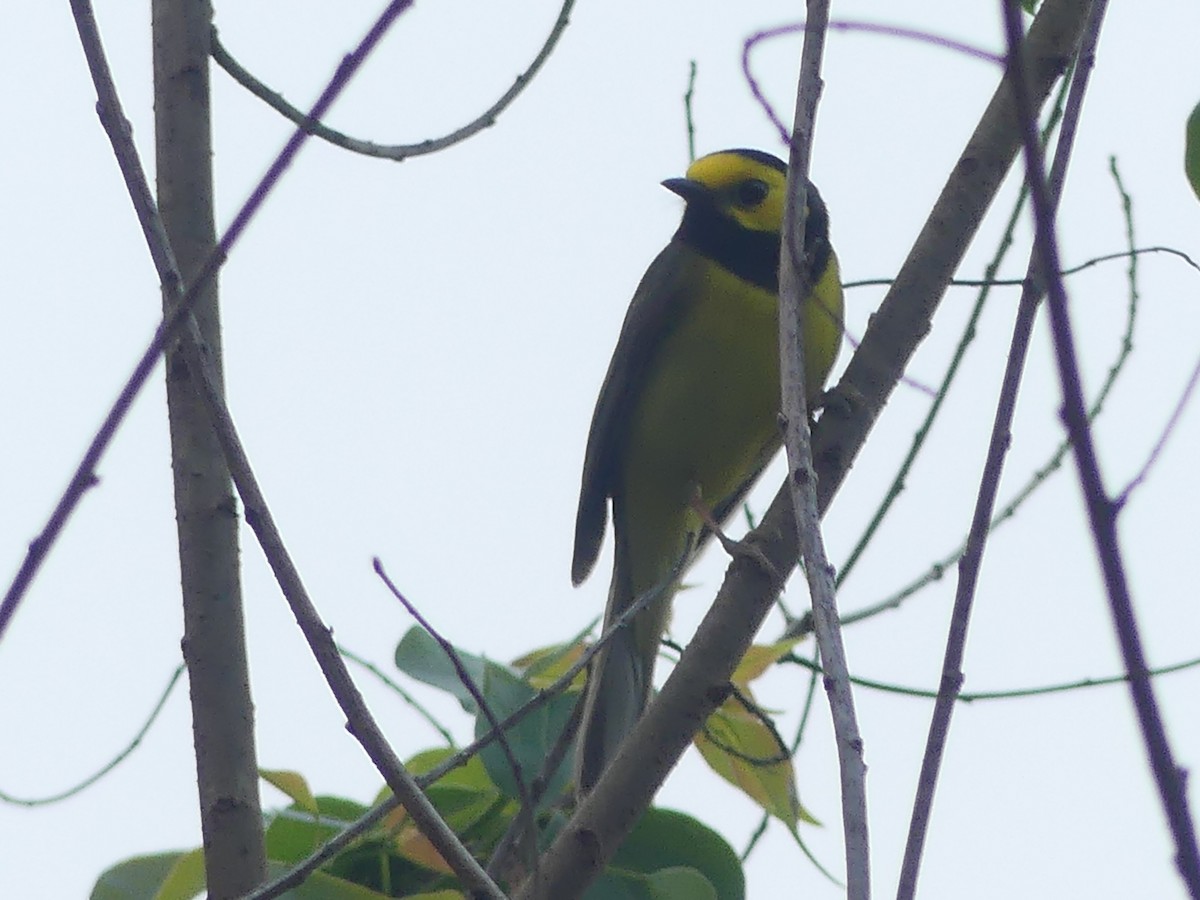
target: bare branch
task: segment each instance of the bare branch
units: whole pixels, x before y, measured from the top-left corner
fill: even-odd
[[[1131,693],[1155,781],[1176,848],[1176,864],[1192,898],[1200,898],[1200,849],[1187,799],[1185,775],[1175,762],[1157,704],[1126,577],[1116,525],[1119,508],[1107,495],[1100,472],[1084,401],[1065,289],[1061,276],[1051,203],[1045,183],[1043,158],[1032,122],[1033,103],[1025,78],[1014,78],[1013,91],[1023,127],[1022,136],[1036,223],[1035,243],[1048,289],[1050,317],[1056,356],[1064,398],[1063,419],[1072,442],[1081,487],[1093,533],[1099,565],[1103,573],[1115,630],[1130,680]],[[1024,43],[1019,6],[1011,0],[1002,3],[1010,60],[1018,59]]]
[[[540,708],[553,697],[565,691],[608,641],[622,628],[627,627],[636,615],[659,595],[653,590],[645,593],[605,630],[555,682],[539,692],[520,708],[499,723],[495,728],[416,779],[419,785],[426,787],[465,763],[482,749],[495,741],[500,733],[508,730]],[[379,803],[355,823],[337,835],[285,875],[248,896],[245,900],[270,900],[301,884],[307,876],[334,857],[401,804],[394,796]]]
[[[309,137],[299,129],[287,142],[217,244],[216,249],[196,275],[172,311],[164,317],[87,449],[42,531],[32,542],[0,605],[0,640],[47,555],[87,489],[96,483],[95,469],[136,398],[148,380],[168,340],[176,334],[231,251]],[[344,58],[331,80],[310,111],[308,118],[318,119],[325,114],[397,17],[411,5],[412,0],[392,0],[355,51]],[[132,196],[144,230],[149,226],[140,204],[154,203],[147,187],[146,197]],[[160,252],[151,249],[158,272],[165,272]],[[122,162],[122,170],[128,181],[129,174]],[[126,123],[120,130],[129,130]]]
[[[387,574],[380,559],[376,557],[373,561],[373,569],[393,595],[436,642],[450,661],[460,682],[472,697],[487,721],[490,729],[496,733],[497,741],[512,773],[519,797],[520,811],[517,818],[523,821],[530,835],[534,832],[533,823],[535,801],[530,794],[522,769],[504,731],[500,730],[495,714],[479,686],[471,675],[455,647],[447,641],[403,594]],[[536,854],[529,861],[536,868]]]
[[[163,228],[126,128],[110,131],[130,191],[164,287],[179,298],[171,314],[164,319],[143,359],[153,362],[170,333],[181,324],[185,327],[184,353],[199,382],[215,430],[246,509],[246,519],[255,532],[321,668],[348,719],[348,728],[354,733],[418,825],[466,885],[481,896],[498,899],[504,897],[438,815],[384,739],[347,672],[328,629],[320,619],[279,536],[224,403],[219,380],[190,309],[203,285],[211,280],[230,249],[307,137],[298,131],[282,151],[186,292]],[[396,18],[410,5],[410,0],[398,0],[387,7],[355,51],[347,56],[314,108],[314,117],[326,110]],[[145,380],[126,385],[130,401]]]
[[[898,899],[907,900],[915,896],[916,884],[937,781],[953,712],[964,677],[961,669],[965,653],[966,636],[1005,458],[1012,439],[1011,427],[1037,310],[1045,291],[1040,275],[1042,264],[1036,249],[1031,252],[995,416],[990,442],[965,549],[959,564],[959,576],[943,664],[940,687],[934,708],[922,763],[898,889]],[[1095,0],[1078,54],[1055,155],[1050,188],[1051,216],[1056,212],[1072,151],[1107,1]],[[1009,68],[1010,77],[1024,78],[1022,62],[1017,58]]]
[[[266,879],[267,867],[255,734],[255,707],[251,696],[238,537],[239,524],[229,468],[209,422],[197,383],[199,375],[187,360],[186,341],[169,341],[165,349],[165,380],[183,619],[182,651],[187,666],[196,779],[207,889],[213,900],[226,900],[253,888]],[[189,282],[212,255],[216,241],[210,76],[207,42],[213,12],[210,4],[151,0],[156,195],[163,228],[177,266],[161,286],[162,311],[168,314],[179,299],[181,278]],[[218,391],[225,390],[218,281],[212,278],[199,292],[193,310],[195,332],[206,342]]]
[[[31,798],[22,798],[0,789],[0,801],[20,806],[35,807],[57,803],[76,795],[94,784],[127,759],[140,744],[154,724],[184,672],[186,667],[180,663],[174,670],[149,715],[133,737],[125,747],[99,769],[71,787],[47,796]]]
[[[516,78],[513,85],[490,107],[468,123],[448,134],[413,144],[385,145],[350,137],[322,123],[318,117],[309,115],[288,103],[282,96],[260,81],[233,58],[219,41],[216,29],[212,29],[211,44],[213,59],[237,82],[307,133],[342,148],[362,155],[399,161],[412,157],[430,154],[462,142],[496,123],[497,118],[528,86],[556,47],[568,24],[575,0],[564,0],[557,19],[538,53],[525,71]]]
[[[1198,360],[1191,373],[1179,398],[1159,436],[1141,468],[1114,500],[1114,504],[1120,509],[1126,505],[1133,491],[1143,484],[1152,469],[1159,459],[1167,442],[1172,435],[1183,413],[1190,401],[1200,378],[1200,360]]]
[[[836,604],[833,568],[828,559],[820,529],[805,380],[805,339],[802,308],[805,300],[816,286],[804,258],[807,179],[817,104],[822,84],[820,73],[828,15],[828,0],[809,2],[790,148],[787,203],[783,220],[779,292],[779,343],[784,439],[789,475],[787,482],[794,510],[798,546],[810,592],[816,636],[826,673],[824,683],[832,716],[839,761],[848,900],[867,900],[870,896],[870,851],[865,782],[866,770]]]

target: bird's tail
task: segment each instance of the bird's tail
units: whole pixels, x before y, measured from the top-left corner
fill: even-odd
[[[616,633],[593,660],[587,683],[587,690],[575,757],[575,779],[577,794],[582,797],[592,790],[605,768],[615,756],[619,746],[632,730],[645,708],[649,694],[651,673],[638,644],[635,629],[640,623],[634,621]]]
[[[682,561],[657,584],[646,590],[653,593],[641,610],[622,628],[613,634],[591,663],[575,757],[575,780],[577,795],[581,797],[589,793],[643,713],[651,693],[653,670],[671,603],[683,565]],[[615,556],[614,573],[604,620],[606,630],[643,597],[635,591],[625,548],[618,542]]]

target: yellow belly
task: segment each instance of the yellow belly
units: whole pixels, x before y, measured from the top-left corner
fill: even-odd
[[[663,580],[687,549],[687,537],[699,533],[701,520],[689,504],[696,495],[712,510],[739,491],[764,458],[780,446],[777,300],[773,294],[741,280],[704,259],[694,265],[696,282],[687,291],[698,300],[691,303],[664,341],[642,383],[640,399],[633,410],[621,482],[622,540],[629,553],[629,575],[634,596]],[[805,308],[807,385],[810,399],[819,395],[838,348],[841,330],[841,293],[837,267],[834,263]]]

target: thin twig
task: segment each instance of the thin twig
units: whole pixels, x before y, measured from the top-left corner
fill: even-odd
[[[508,731],[553,698],[566,690],[597,654],[619,630],[628,626],[637,614],[658,596],[655,591],[647,591],[605,630],[558,679],[535,695],[520,708],[498,723],[497,728],[489,731],[417,778],[417,783],[424,789],[449,772],[461,766],[496,740],[500,733]],[[352,825],[332,838],[286,874],[249,895],[243,900],[270,900],[303,883],[307,876],[333,858],[377,824],[401,804],[393,795],[383,800]]]
[[[97,483],[96,468],[136,398],[148,380],[168,340],[175,335],[246,229],[308,138],[300,129],[287,142],[217,244],[216,248],[170,313],[166,314],[89,445],[43,529],[32,542],[0,605],[0,640],[49,552],[86,491]],[[346,57],[310,112],[308,117],[316,119],[325,114],[395,19],[412,4],[412,0],[393,0],[355,51]],[[129,124],[121,116],[110,132],[110,140],[128,139]],[[170,270],[160,252],[150,247],[159,274]],[[119,160],[126,183],[130,183],[129,161]],[[132,197],[136,205],[154,202],[147,187],[147,197]],[[86,48],[90,66],[94,66],[93,51]],[[107,101],[101,100],[101,110],[109,109]],[[148,219],[138,216],[145,230]],[[175,289],[171,283],[164,283],[164,289]],[[110,108],[119,112],[119,105]]]
[[[531,787],[530,793],[534,803],[540,803],[555,774],[571,749],[583,715],[584,698],[581,694],[574,707],[570,718],[546,757],[540,770]],[[485,869],[495,878],[501,869],[507,867],[510,848],[517,843],[530,844],[530,852],[536,854],[536,833],[533,821],[520,817],[514,817],[501,839],[497,843]]]
[[[966,637],[1007,450],[1012,443],[1011,427],[1035,318],[1044,290],[1040,275],[1042,264],[1036,249],[1030,256],[994,421],[969,533],[959,568],[959,576],[944,657],[940,687],[934,707],[922,763],[897,894],[899,900],[911,900],[914,895],[935,792],[954,707],[964,678],[961,669],[965,654]],[[1094,0],[1084,39],[1078,51],[1056,151],[1049,190],[1052,217],[1056,212],[1073,147],[1107,0]],[[1016,56],[1009,67],[1009,77],[1014,81],[1025,79],[1020,60]]]
[[[841,777],[842,812],[848,900],[867,900],[870,896],[870,851],[862,738],[859,733],[835,597],[834,575],[821,537],[806,396],[802,305],[816,285],[804,258],[804,243],[807,178],[817,104],[822,84],[820,74],[828,16],[828,2],[809,2],[792,132],[789,138],[788,193],[783,222],[779,291],[779,342],[784,438],[800,556],[809,586],[817,640],[826,670],[824,683],[832,715]]]
[[[1174,432],[1182,414],[1188,405],[1200,378],[1200,359],[1198,359],[1184,388],[1158,438],[1139,471],[1122,490],[1113,502],[1118,509],[1123,508],[1134,491],[1144,482],[1159,459],[1166,444]]]
[[[568,24],[575,0],[564,0],[558,16],[542,46],[529,66],[515,80],[512,86],[490,107],[466,124],[445,135],[412,144],[385,145],[350,137],[322,123],[319,116],[308,115],[290,104],[279,94],[260,81],[233,58],[219,41],[216,29],[212,30],[211,43],[212,57],[233,79],[296,125],[312,135],[344,149],[363,155],[399,161],[440,151],[464,141],[496,123],[497,118],[528,87],[557,45]]]
[[[895,26],[885,26],[873,23],[844,20],[832,20],[827,23],[827,29],[846,31],[862,31],[904,38],[934,45],[986,61],[1002,63],[1002,58],[984,49],[931,33]],[[780,37],[805,31],[810,26],[800,22],[755,32],[743,45],[742,68],[753,96],[777,131],[783,144],[789,143],[791,135],[751,72],[749,58],[755,47],[762,42]],[[813,12],[810,5],[810,24],[813,20]]]
[[[1022,134],[1036,223],[1035,241],[1048,285],[1048,303],[1056,357],[1064,401],[1062,414],[1072,445],[1115,630],[1130,681],[1131,694],[1160,798],[1176,849],[1176,865],[1192,898],[1200,898],[1200,850],[1187,798],[1185,775],[1176,763],[1157,704],[1126,577],[1116,524],[1119,510],[1105,490],[1088,421],[1064,284],[1057,274],[1060,269],[1052,212],[1044,181],[1044,164],[1031,119],[1033,104],[1023,77],[1012,80]],[[1020,8],[1014,0],[1004,0],[1002,7],[1010,59],[1018,60],[1023,41]]]
[[[74,796],[94,784],[128,758],[141,743],[161,713],[169,697],[185,670],[185,666],[181,664],[176,667],[169,680],[146,720],[128,744],[115,756],[98,770],[75,785],[52,795],[34,798],[22,798],[0,790],[0,801],[20,806],[35,807],[53,804]]]
[[[689,164],[695,161],[695,128],[693,102],[697,73],[697,64],[694,59],[689,61],[689,74],[687,86],[683,97],[688,148],[688,156]]]
[[[1097,256],[1075,266],[1064,269],[1060,274],[1065,277],[1073,275],[1103,263],[1120,259],[1126,259],[1152,253],[1162,253],[1176,257],[1192,268],[1200,271],[1200,265],[1186,253],[1175,248],[1163,246],[1152,246],[1133,249]],[[1024,278],[984,278],[976,279],[954,278],[948,284],[953,287],[979,287],[988,286],[1021,287],[1024,283]],[[890,278],[870,278],[842,282],[843,289],[847,290],[864,287],[889,287],[894,281]]]
[[[127,127],[112,127],[107,130],[165,290],[177,298],[171,313],[164,319],[143,359],[147,374],[169,335],[181,324],[184,330],[183,348],[189,365],[199,377],[200,391],[246,511],[246,521],[254,530],[301,627],[333,691],[348,718],[348,725],[426,836],[462,880],[482,896],[502,900],[503,896],[449,829],[400,763],[371,717],[333,643],[330,631],[321,621],[278,534],[225,405],[215,369],[189,309],[204,285],[210,281],[247,225],[308,137],[301,131],[294,133],[230,226],[192,284],[184,291],[174,256]],[[314,118],[326,111],[399,15],[409,6],[412,0],[396,0],[385,9],[356,49],[346,57],[313,108]],[[114,115],[106,124],[122,125],[119,103],[110,79],[106,85],[97,84],[101,106]],[[128,404],[145,379],[129,383],[121,394]],[[121,418],[110,413],[114,429]]]
[[[1188,404],[1200,377],[1200,360],[1198,360],[1173,410],[1143,465],[1114,501],[1119,510],[1125,506],[1131,495],[1146,479],[1160,457],[1167,442],[1174,432],[1179,420]],[[1120,194],[1126,222],[1126,235],[1131,247],[1134,242],[1132,210],[1132,200],[1123,183],[1114,157],[1110,157],[1110,170]],[[1130,254],[1129,279],[1133,283],[1136,278],[1138,258],[1136,253]],[[1194,268],[1200,268],[1184,254],[1179,254]]]
[[[809,723],[814,705],[817,682],[821,673],[819,663],[819,650],[814,650],[814,657],[812,661],[805,660],[805,663],[810,665],[811,670],[805,693],[805,697],[796,731],[789,748],[790,755],[794,758],[798,751]],[[770,820],[769,814],[764,813],[759,823],[748,842],[740,857],[743,863],[747,860],[754,848],[765,832]]]
[[[776,766],[791,761],[792,755],[770,714],[760,706],[735,683],[729,697],[767,730],[778,751],[770,756],[760,756],[748,753],[724,741],[707,724],[702,728],[701,733],[707,741],[724,754],[753,766],[763,768]]]
[[[512,773],[517,790],[520,809],[517,818],[524,823],[529,832],[533,833],[533,820],[535,801],[531,795],[521,767],[505,732],[499,728],[499,723],[482,690],[471,675],[456,648],[438,632],[421,612],[404,595],[385,571],[381,560],[377,557],[372,560],[373,569],[392,594],[418,623],[436,642],[450,661],[460,682],[471,696],[487,721],[489,728],[496,733],[498,744]],[[527,861],[536,871],[536,854]]]
[[[420,701],[372,662],[355,653],[342,644],[337,644],[338,652],[345,658],[358,665],[374,676],[385,686],[398,694],[404,702],[436,731],[450,748],[455,748],[457,744],[453,735]]]
[[[1123,674],[1096,678],[1086,678],[1073,681],[1029,688],[1018,688],[990,691],[959,692],[956,699],[960,703],[1027,698],[1070,692],[1086,688],[1105,687],[1129,682],[1129,675]],[[923,699],[937,699],[940,691],[921,688],[909,687],[852,675],[852,683],[869,689],[897,695]],[[1152,669],[1149,673],[1153,678],[1200,667],[1200,656],[1177,663]],[[792,655],[784,657],[781,661],[801,666],[818,675],[822,674],[821,667],[809,659]]]

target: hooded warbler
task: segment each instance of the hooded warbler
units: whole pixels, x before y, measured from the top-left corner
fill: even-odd
[[[786,201],[786,165],[770,153],[737,148],[702,157],[689,166],[685,177],[662,182],[687,204],[678,230],[644,275],[630,304],[595,408],[587,444],[576,523],[572,580],[578,586],[594,567],[604,535],[610,497],[614,524],[615,563],[605,617],[606,627],[649,590],[660,593],[593,659],[576,753],[576,787],[581,796],[589,792],[641,714],[649,698],[654,662],[679,578],[707,537],[696,500],[720,523],[732,513],[781,444],[777,303],[780,233]],[[820,395],[841,343],[843,299],[837,260],[829,241],[827,211],[814,186],[808,184],[805,253],[812,289],[804,305],[806,384],[810,403]]]

